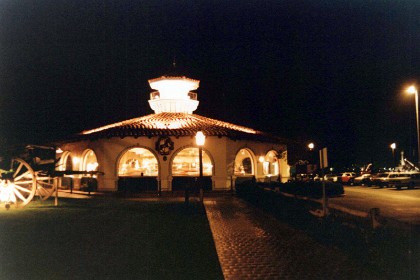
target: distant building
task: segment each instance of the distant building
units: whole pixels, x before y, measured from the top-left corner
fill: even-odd
[[[193,114],[199,103],[195,90],[199,87],[199,81],[182,76],[173,75],[149,80],[150,87],[157,91],[151,92],[149,103],[155,114],[152,114],[84,131],[67,140],[56,143],[63,152],[60,158],[58,170],[101,171],[102,175],[94,176],[95,186],[99,191],[108,191],[129,190],[134,192],[149,191],[171,191],[182,190],[187,186],[193,187],[199,174],[199,150],[195,142],[195,134],[201,130],[207,138],[203,147],[203,179],[205,190],[232,190],[238,178],[249,178],[254,177],[258,180],[287,180],[289,173],[286,146],[280,138],[249,128]],[[63,179],[63,187],[67,187],[71,184],[74,189],[83,188],[88,179],[74,175]]]

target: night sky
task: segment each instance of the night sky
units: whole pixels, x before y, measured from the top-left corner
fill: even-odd
[[[413,152],[417,144],[414,98],[403,93],[404,87],[420,79],[420,1],[413,0],[371,1],[332,1],[232,0],[228,1],[194,0],[174,1],[82,0],[0,0],[0,147],[16,143],[41,143],[102,125],[153,113],[148,104],[150,89],[147,80],[170,73],[174,56],[178,72],[201,81],[197,91],[200,104],[196,114],[254,128],[304,143],[311,141],[328,148],[331,165],[365,164],[370,161],[380,164],[389,164],[392,160],[390,144],[396,141],[398,154],[403,149],[407,157],[414,161]]]

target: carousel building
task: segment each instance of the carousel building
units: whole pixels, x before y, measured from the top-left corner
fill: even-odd
[[[55,143],[60,149],[58,170],[91,171],[98,171],[97,175],[90,177],[79,175],[70,175],[63,179],[62,187],[70,187],[74,189],[83,189],[87,182],[94,182],[94,188],[100,191],[122,191],[127,190],[135,192],[150,191],[172,191],[183,190],[196,184],[198,177],[204,190],[233,190],[237,181],[252,178],[263,181],[287,180],[289,176],[286,145],[281,138],[250,128],[201,116],[193,113],[199,104],[195,90],[199,87],[199,81],[182,76],[172,75],[149,80],[150,87],[154,90],[150,95],[149,104],[154,113],[152,114],[84,131],[67,140]],[[197,143],[201,134],[203,143]]]

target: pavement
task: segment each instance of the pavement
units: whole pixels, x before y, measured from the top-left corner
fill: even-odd
[[[320,244],[303,232],[279,221],[246,202],[235,197],[216,197],[205,199],[204,203],[222,270],[226,280],[237,279],[373,279],[377,278],[367,273],[368,269],[362,265],[351,260],[336,248],[324,246]]]
[[[284,280],[293,279],[380,279],[371,275],[368,268],[350,258],[336,248],[330,247],[319,243],[304,232],[279,221],[252,205],[232,195],[205,197],[204,204],[221,267],[226,280],[258,279],[280,279]],[[72,192],[60,191],[58,197],[89,198],[96,196],[102,196],[99,192],[88,195],[84,192]],[[141,201],[175,200],[183,201],[183,197],[164,197],[151,196],[132,199]],[[195,196],[190,200],[198,200]]]

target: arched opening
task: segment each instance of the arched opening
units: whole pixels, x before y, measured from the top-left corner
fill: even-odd
[[[236,155],[234,165],[234,174],[236,177],[235,182],[235,186],[237,186],[248,181],[250,181],[254,179],[255,178],[255,174],[254,157],[249,149],[243,148],[241,149],[240,149]]]
[[[66,152],[63,152],[60,158],[56,169],[59,171],[72,170],[73,170],[73,164],[71,154],[69,151],[64,151]]]
[[[235,157],[234,174],[234,175],[239,176],[252,176],[255,174],[254,171],[254,166],[253,161],[254,163],[253,157],[249,150],[244,148],[240,150],[239,151]]]
[[[279,169],[278,156],[276,151],[271,150],[265,155],[263,163],[263,173],[266,179],[266,181],[277,181],[278,179],[279,173]]]
[[[73,169],[73,160],[69,151],[66,151],[61,154],[60,158],[56,167],[56,170],[61,171],[72,171]],[[73,175],[64,175],[61,179],[61,184],[60,188],[63,189],[73,189]]]
[[[84,151],[82,158],[82,165],[81,170],[86,171],[97,171],[99,166],[96,155],[93,150],[89,150],[91,149]]]
[[[135,147],[128,150],[123,153],[119,160],[117,167],[118,168],[117,173],[119,178],[118,183],[118,191],[125,191],[136,192],[147,191],[158,191],[158,182],[157,180],[159,167],[158,166],[158,161],[155,155],[148,149],[139,147]]]
[[[88,149],[84,151],[81,162],[81,171],[85,171],[90,172],[97,171],[99,166],[96,155],[93,150]],[[83,174],[81,180],[81,185],[80,189],[83,191],[96,191],[98,186],[97,178],[97,174]]]
[[[172,190],[185,190],[186,186],[192,190],[198,190],[200,186],[199,185],[200,166],[199,163],[199,148],[193,147],[189,147],[181,150],[177,153],[173,159],[171,169],[173,178],[172,181]],[[202,182],[204,190],[212,190],[212,184],[211,177],[213,174],[213,164],[211,159],[208,153],[204,150],[202,150],[203,174]]]

